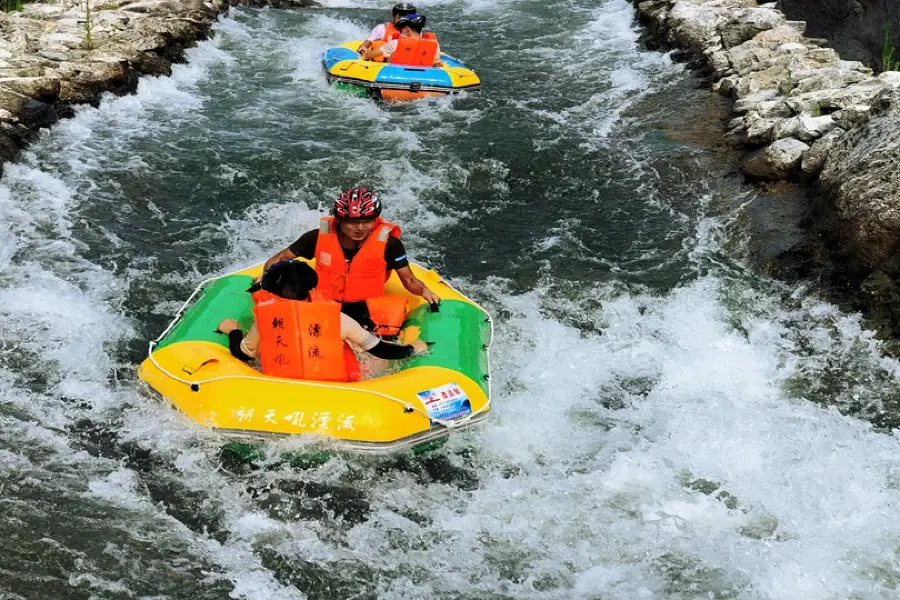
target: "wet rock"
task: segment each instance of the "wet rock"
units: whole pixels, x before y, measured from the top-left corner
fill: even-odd
[[[26,126],[34,129],[49,128],[59,120],[59,116],[53,106],[46,103],[35,100],[29,100],[24,103],[19,111],[19,119]]]
[[[777,141],[765,148],[749,156],[740,169],[748,180],[755,181],[772,181],[788,179],[798,174],[803,154],[810,149],[808,145],[796,139],[786,138]]]

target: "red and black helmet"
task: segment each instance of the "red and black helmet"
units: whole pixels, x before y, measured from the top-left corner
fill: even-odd
[[[343,219],[374,219],[380,216],[382,209],[381,203],[375,192],[364,187],[354,187],[343,191],[336,200],[333,211],[334,218]]]

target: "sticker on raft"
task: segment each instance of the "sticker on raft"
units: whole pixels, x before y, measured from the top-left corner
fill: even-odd
[[[467,396],[456,383],[450,383],[436,388],[417,392],[417,396],[423,403],[430,418],[434,419],[447,420],[457,419],[468,415],[472,413],[471,402]]]

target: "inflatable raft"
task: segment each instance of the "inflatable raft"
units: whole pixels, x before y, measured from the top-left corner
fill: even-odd
[[[407,293],[394,273],[386,285],[387,295],[403,295],[410,303],[400,338],[406,342],[417,338],[434,343],[427,354],[391,363],[393,371],[372,379],[347,384],[268,377],[231,355],[226,336],[214,331],[223,318],[235,318],[246,333],[253,321],[253,300],[246,290],[263,268],[259,266],[205,281],[198,287],[160,337],[150,343],[149,357],[140,365],[138,377],[195,422],[238,437],[310,434],[332,439],[340,447],[362,452],[385,452],[407,447],[419,447],[442,439],[452,431],[470,427],[485,419],[490,409],[489,349],[493,325],[487,312],[444,282],[435,272],[412,264],[413,272],[443,299],[436,313],[422,299]]]
[[[357,40],[326,50],[321,60],[329,83],[354,95],[389,101],[405,101],[480,89],[481,82],[477,75],[461,61],[442,53],[439,58],[445,63],[443,67],[378,62],[362,60],[356,50],[364,41]]]

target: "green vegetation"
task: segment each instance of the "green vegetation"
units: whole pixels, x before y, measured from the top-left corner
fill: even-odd
[[[891,24],[889,21],[885,26],[885,31],[882,52],[882,65],[884,71],[896,71],[900,70],[900,57],[895,58],[896,49],[891,42]]]
[[[23,7],[23,0],[0,0],[0,11],[8,12],[13,11],[21,11]]]
[[[84,27],[85,31],[83,46],[84,50],[93,50],[92,29],[93,27],[90,0],[85,0],[85,23]]]

